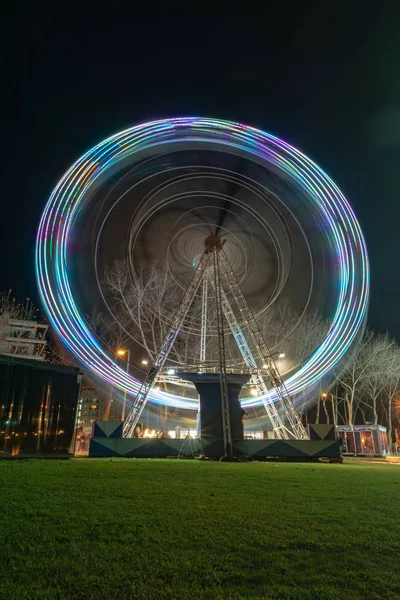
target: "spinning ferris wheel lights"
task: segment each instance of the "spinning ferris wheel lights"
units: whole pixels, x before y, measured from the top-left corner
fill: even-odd
[[[369,292],[369,267],[364,239],[351,207],[338,188],[325,172],[302,153],[282,140],[260,130],[237,123],[196,117],[167,119],[143,124],[113,135],[90,150],[74,163],[56,186],[44,210],[38,232],[36,248],[36,273],[41,298],[48,316],[58,335],[69,348],[89,369],[133,397],[140,389],[140,382],[130,375],[108,355],[87,324],[72,291],[69,256],[74,228],[77,220],[89,206],[93,189],[120,166],[137,161],[144,155],[195,144],[214,148],[230,154],[239,152],[290,181],[307,196],[308,210],[314,211],[315,218],[329,243],[337,272],[336,306],[329,331],[325,339],[300,369],[285,381],[290,394],[295,396],[306,392],[338,363],[354,341],[365,319]],[[153,390],[150,395],[150,400],[185,408],[196,408],[196,401]],[[244,402],[244,406],[260,405],[262,400],[250,398]],[[270,402],[278,401],[273,388],[265,396]]]

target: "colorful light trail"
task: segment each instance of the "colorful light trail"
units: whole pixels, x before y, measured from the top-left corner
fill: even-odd
[[[36,249],[36,275],[42,302],[53,327],[61,339],[80,361],[102,378],[132,396],[138,392],[140,383],[124,371],[104,350],[94,336],[75,302],[70,285],[68,263],[68,244],[77,215],[84,209],[94,184],[112,168],[137,159],[144,152],[149,153],[161,145],[200,142],[205,145],[218,145],[220,150],[239,151],[271,165],[303,189],[315,212],[324,224],[324,228],[336,255],[340,281],[335,312],[326,338],[302,367],[285,382],[290,394],[294,396],[303,393],[334,367],[350,347],[362,325],[366,315],[369,292],[369,268],[366,247],[360,227],[348,202],[335,184],[324,171],[302,153],[279,138],[243,124],[213,119],[188,117],[159,120],[136,126],[111,136],[90,150],[74,163],[56,186],[45,207],[38,230]],[[149,400],[182,408],[196,409],[197,401],[153,390]],[[244,406],[262,405],[259,398],[250,398],[243,401]],[[272,400],[278,400],[272,389],[267,396]]]

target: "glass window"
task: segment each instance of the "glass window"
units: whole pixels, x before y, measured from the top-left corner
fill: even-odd
[[[385,431],[381,430],[378,432],[380,433],[380,437],[382,449],[383,454],[387,454],[389,450],[388,447],[388,443],[387,434]]]
[[[355,453],[355,448],[354,433],[351,431],[347,431],[346,430],[345,435],[347,446],[347,453],[351,453],[349,454]]]
[[[356,453],[358,454],[362,454],[362,449],[361,432],[359,431],[355,431],[354,433],[356,444]]]
[[[372,431],[362,431],[361,434],[362,454],[374,454],[374,447],[372,435]]]

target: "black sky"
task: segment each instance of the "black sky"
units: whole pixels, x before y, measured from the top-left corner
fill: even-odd
[[[372,288],[369,325],[378,330],[389,330],[400,342],[398,225],[400,214],[398,176],[400,164],[400,8],[397,2],[371,3],[371,10],[362,2],[310,3],[282,3],[278,13],[268,8],[254,16],[212,15],[203,14],[181,19],[151,15],[143,17],[122,5],[102,11],[96,3],[69,15],[53,4],[46,9],[35,4],[19,5],[19,14],[7,22],[3,85],[2,202],[0,237],[0,289],[12,287],[19,298],[36,296],[33,253],[35,235],[42,208],[54,185],[72,162],[95,143],[125,127],[158,117],[189,115],[210,116],[240,121],[277,134],[302,149],[329,173],[349,199],[365,232],[371,262]]]

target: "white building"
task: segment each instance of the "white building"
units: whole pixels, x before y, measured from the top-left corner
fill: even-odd
[[[23,358],[41,361],[45,361],[45,349],[47,345],[46,336],[48,326],[44,324],[40,324],[32,320],[18,319],[12,318],[6,313],[0,314],[0,354],[11,356],[17,356]]]

